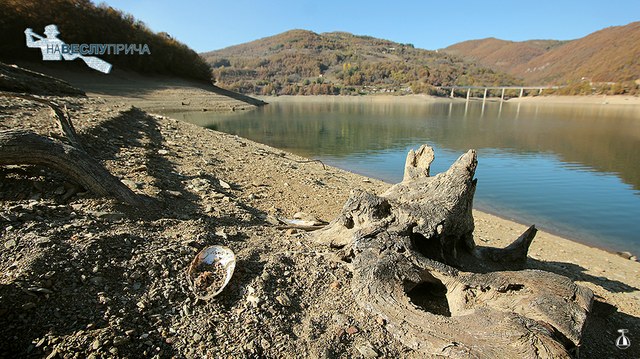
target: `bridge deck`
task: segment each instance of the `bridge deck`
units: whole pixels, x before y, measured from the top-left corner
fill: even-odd
[[[471,90],[484,90],[483,101],[487,99],[488,90],[501,90],[501,100],[504,100],[505,90],[520,90],[519,98],[523,96],[525,90],[538,90],[540,94],[544,89],[557,89],[561,86],[439,86],[435,88],[438,88],[444,90],[451,90],[450,97],[453,98],[457,89],[467,90],[466,98],[469,99],[471,94]]]

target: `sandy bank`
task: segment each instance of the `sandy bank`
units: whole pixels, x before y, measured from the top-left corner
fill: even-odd
[[[507,101],[510,103],[532,103],[555,104],[600,104],[605,105],[609,104],[614,105],[640,105],[640,97],[636,96],[610,96],[603,95],[599,96],[538,96],[532,97],[512,98]]]
[[[431,103],[443,102],[447,103],[452,102],[464,102],[464,99],[457,98],[453,99],[419,94],[417,95],[406,95],[400,96],[386,95],[382,95],[344,96],[332,96],[328,95],[306,96],[259,96],[257,97],[267,102],[304,102],[311,103],[316,102],[353,103],[404,103],[408,104]]]
[[[419,94],[417,95],[405,95],[401,96],[383,95],[343,96],[331,96],[327,95],[309,96],[256,96],[267,102],[305,102],[309,103],[318,102],[353,103],[404,103],[409,104],[432,103],[464,103],[467,99],[459,97],[453,98],[433,96]],[[640,97],[634,96],[532,96],[534,97],[511,98],[505,102],[512,103],[554,104],[569,105],[589,104],[592,105],[629,105],[640,106]],[[490,97],[485,100],[488,102],[500,102],[500,98]],[[482,101],[482,98],[474,97],[470,100],[475,102]]]
[[[165,76],[152,76],[116,69],[106,75],[88,69],[75,70],[38,63],[21,63],[20,65],[26,68],[65,80],[75,87],[82,89],[92,97],[109,99],[111,101],[125,101],[134,106],[150,111],[161,111],[165,112],[180,111],[228,111],[253,109],[253,106],[213,92],[209,84],[187,80],[180,78]]]

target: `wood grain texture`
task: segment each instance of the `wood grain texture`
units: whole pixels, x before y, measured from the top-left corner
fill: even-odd
[[[407,157],[404,180],[379,196],[365,192],[352,193],[339,216],[326,227],[317,232],[316,239],[331,246],[345,249],[352,254],[353,278],[351,288],[358,303],[373,314],[384,318],[388,330],[405,345],[424,355],[469,358],[569,358],[579,345],[583,328],[593,300],[592,292],[575,284],[566,277],[538,270],[502,271],[483,273],[464,272],[455,268],[462,250],[484,260],[520,264],[526,260],[527,251],[536,231],[533,226],[512,244],[504,249],[478,247],[474,244],[472,207],[476,184],[474,177],[477,161],[476,153],[472,149],[459,158],[446,172],[430,177],[429,167],[434,157],[432,149],[424,146],[417,151],[411,151]]]

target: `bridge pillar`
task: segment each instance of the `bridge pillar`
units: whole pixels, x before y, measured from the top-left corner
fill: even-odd
[[[524,92],[524,88],[521,88],[521,90],[519,96],[520,98],[523,97]]]
[[[466,98],[468,101],[470,97],[471,88],[468,88]]]
[[[502,88],[501,95],[501,101],[504,101],[505,88]]]

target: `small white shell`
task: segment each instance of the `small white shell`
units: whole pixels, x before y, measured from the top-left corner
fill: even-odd
[[[230,281],[234,271],[236,262],[235,255],[229,248],[222,246],[215,245],[202,249],[193,260],[187,271],[188,278],[191,288],[198,299],[208,300],[220,294]],[[214,292],[204,296],[198,294],[195,284],[195,279],[200,273],[205,272],[208,268],[212,268],[215,265],[219,265],[223,268],[225,275],[223,283]]]

